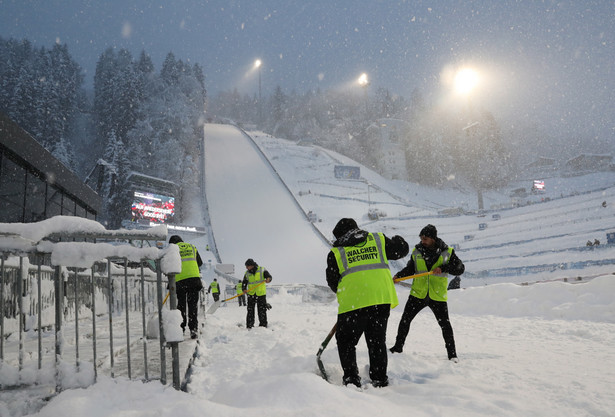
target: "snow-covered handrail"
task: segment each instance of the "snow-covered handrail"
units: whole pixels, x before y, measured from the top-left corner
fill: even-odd
[[[118,242],[143,240],[154,241],[165,241],[167,237],[167,229],[166,225],[157,226],[143,230],[131,230],[127,229],[111,230],[105,229],[103,225],[95,221],[71,216],[55,216],[55,217],[34,223],[0,223],[0,253],[16,255],[36,252],[51,254],[52,265],[83,267],[89,267],[94,263],[101,260],[116,257],[126,258],[131,261],[140,261],[144,259],[162,259],[161,268],[164,273],[179,273],[181,269],[181,260],[177,248],[171,247],[161,250],[155,247],[138,248],[133,246],[108,243],[110,241]],[[77,242],[73,240],[89,240],[90,242]]]
[[[126,345],[123,349],[128,355],[128,378],[131,378],[130,348],[137,338],[146,341],[146,305],[157,303],[157,322],[152,317],[151,322],[158,325],[159,335],[168,327],[172,332],[159,337],[161,383],[166,384],[165,347],[172,347],[173,386],[180,389],[178,341],[173,332],[181,334],[180,326],[165,326],[163,316],[163,274],[167,274],[171,310],[176,308],[174,274],[182,272],[178,245],[169,245],[162,249],[155,246],[136,247],[133,241],[166,241],[168,228],[163,225],[144,230],[107,230],[99,222],[71,216],[57,216],[37,223],[0,223],[0,314],[0,360],[5,361],[3,343],[6,338],[5,321],[11,325],[9,332],[18,335],[20,341],[8,350],[16,362],[18,378],[10,383],[20,385],[24,354],[24,331],[36,330],[39,339],[38,356],[40,360],[49,350],[41,348],[44,333],[50,325],[57,335],[52,359],[63,357],[65,344],[60,336],[66,315],[71,315],[78,324],[83,309],[90,310],[93,329],[101,323],[97,313],[96,302],[102,292],[106,303],[97,302],[107,314],[109,320],[102,320],[104,331],[109,333],[110,369],[113,377],[113,359],[116,354],[112,334],[115,304],[125,312]],[[132,309],[141,313],[142,335],[130,337],[130,322],[129,313]],[[79,352],[79,345],[96,345],[95,330],[90,338],[79,338],[80,325],[74,325],[75,337],[75,350]],[[145,286],[149,268],[154,270],[157,279],[149,281],[148,292]],[[56,313],[43,324],[41,318],[51,311]],[[145,379],[149,379],[147,372],[147,358],[144,353]],[[97,366],[96,353],[93,347],[94,374]],[[99,272],[99,264],[106,264],[105,272]],[[9,316],[2,315],[3,311],[11,311]],[[56,381],[56,390],[63,385]],[[78,358],[78,366],[83,365]]]

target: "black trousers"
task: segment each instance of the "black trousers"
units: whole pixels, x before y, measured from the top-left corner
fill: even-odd
[[[369,356],[369,375],[372,381],[387,381],[388,354],[386,344],[386,333],[388,320],[390,313],[390,304],[383,304],[363,308],[338,315],[336,337],[340,362],[344,372],[344,380],[358,378],[359,373],[356,361],[356,346],[364,333]]]
[[[215,292],[213,293],[212,294],[213,298],[215,302],[219,300],[220,294],[219,292]]]
[[[457,356],[452,326],[449,317],[447,302],[437,301],[432,300],[427,295],[423,300],[410,295],[403,312],[401,320],[398,327],[398,331],[395,345],[402,348],[409,332],[411,322],[422,309],[429,307],[434,314],[441,329],[449,359]]]
[[[247,306],[246,327],[251,329],[254,325],[255,319],[255,305],[258,312],[259,326],[266,327],[268,326],[267,320],[266,295],[261,296],[253,295],[248,295]]]
[[[189,287],[187,288],[181,285],[177,285],[176,289],[177,299],[177,309],[182,313],[182,322],[181,326],[184,331],[185,329],[187,320],[189,329],[194,331],[198,331],[198,305],[200,288],[194,287]],[[189,312],[186,315],[186,306]]]

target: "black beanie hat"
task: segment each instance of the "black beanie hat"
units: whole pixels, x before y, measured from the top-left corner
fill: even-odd
[[[245,265],[246,267],[249,266],[257,266],[256,262],[251,258],[250,258],[245,261]]]
[[[426,225],[421,231],[419,235],[419,237],[423,236],[435,239],[437,238],[437,231],[436,227],[430,224]]]
[[[333,230],[333,234],[337,240],[338,239],[343,236],[348,232],[348,231],[359,228],[355,220],[351,218],[341,218],[336,225]]]
[[[169,243],[171,244],[175,244],[183,241],[181,237],[177,235],[172,235],[169,239]]]

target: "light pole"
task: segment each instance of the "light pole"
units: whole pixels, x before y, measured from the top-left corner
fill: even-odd
[[[258,69],[258,115],[259,123],[262,127],[262,100],[261,77],[261,73],[262,61],[259,59],[257,59],[254,64],[254,68]]]
[[[469,117],[471,118],[472,114],[470,102],[470,96],[479,83],[479,75],[474,69],[468,68],[461,68],[456,74],[454,80],[454,86],[456,93],[465,97],[467,101]],[[478,205],[479,211],[484,209],[484,205],[480,178],[477,178],[473,181],[477,191]],[[475,128],[479,123],[478,121],[472,122],[471,119],[467,126],[463,128],[469,138],[475,129]]]
[[[366,117],[368,113],[368,103],[367,88],[369,84],[369,82],[368,77],[366,73],[362,73],[359,77],[358,79],[358,83],[364,90],[365,111]]]
[[[375,207],[373,209],[372,206],[370,188],[374,187],[369,181],[365,181],[366,185],[367,185],[368,201],[368,218],[371,220],[376,220],[380,217],[379,212]]]

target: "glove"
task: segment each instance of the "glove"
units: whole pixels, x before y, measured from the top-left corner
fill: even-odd
[[[266,305],[266,309],[269,310],[272,308],[271,304],[267,303]]]

